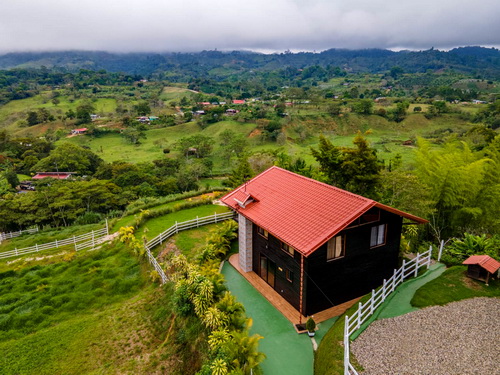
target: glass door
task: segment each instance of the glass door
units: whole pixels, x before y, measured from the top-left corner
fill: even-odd
[[[268,258],[262,255],[260,257],[260,277],[266,281],[267,281],[267,276]]]
[[[275,284],[276,264],[265,256],[264,255],[260,255],[260,268],[259,273],[260,277],[264,280],[271,286],[274,288]]]

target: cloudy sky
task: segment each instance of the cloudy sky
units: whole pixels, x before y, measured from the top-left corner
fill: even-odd
[[[290,50],[318,51],[330,48],[351,48],[427,49],[431,47],[443,49],[467,45],[500,46],[500,0],[471,1],[467,0],[265,0],[49,0],[0,0],[0,52],[44,50],[104,50],[116,52],[145,51],[196,51],[216,48],[220,50],[246,49],[267,52]]]

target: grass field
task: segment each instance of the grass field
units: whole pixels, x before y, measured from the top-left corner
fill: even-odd
[[[438,278],[426,284],[417,291],[411,301],[412,306],[421,308],[436,305],[442,305],[459,300],[476,297],[500,297],[500,280],[491,280],[488,287],[484,283],[470,278],[466,276],[466,266],[455,266],[448,269]]]
[[[181,222],[196,219],[197,216],[201,218],[202,217],[212,215],[215,213],[221,213],[229,211],[226,206],[214,205],[204,205],[202,206],[194,207],[162,216],[150,219],[143,225],[139,229],[136,233],[141,239],[144,235],[149,240],[153,238],[173,225],[177,222]]]
[[[88,225],[72,226],[65,228],[59,228],[51,230],[42,230],[33,234],[24,234],[21,236],[10,239],[5,241],[0,244],[0,252],[11,250],[17,248],[19,249],[32,246],[36,244],[42,244],[64,239],[90,232],[99,229],[106,227],[104,223],[99,224],[92,224]]]

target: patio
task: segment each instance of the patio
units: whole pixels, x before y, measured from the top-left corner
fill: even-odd
[[[290,322],[294,325],[300,322],[305,323],[308,318],[304,316],[280,295],[276,291],[254,272],[243,272],[239,265],[239,254],[233,254],[229,259],[230,264],[270,303]],[[361,299],[357,298],[327,309],[312,315],[316,323],[320,323],[341,315],[349,308]]]

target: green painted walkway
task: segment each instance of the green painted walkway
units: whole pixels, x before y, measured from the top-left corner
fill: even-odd
[[[425,284],[438,277],[446,270],[444,264],[436,263],[427,271],[422,275],[416,278],[410,279],[399,286],[396,289],[381,305],[372,316],[372,317],[365,322],[358,331],[351,336],[353,340],[359,336],[372,322],[376,320],[394,317],[406,314],[413,311],[418,310],[418,308],[413,307],[410,302],[417,290]]]
[[[307,334],[297,334],[290,322],[277,310],[242,276],[229,264],[225,262],[222,273],[224,274],[228,288],[245,307],[247,315],[253,319],[252,334],[256,333],[264,337],[259,344],[259,348],[267,357],[261,366],[265,375],[313,375],[313,350],[311,341]],[[321,330],[324,335],[328,327],[334,322],[325,322]]]

